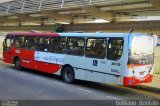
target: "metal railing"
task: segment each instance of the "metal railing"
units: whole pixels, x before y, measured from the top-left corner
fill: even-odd
[[[0,5],[0,15],[6,15],[18,13],[27,13],[39,11],[48,10],[54,10],[62,8],[80,7],[82,6],[91,5],[106,4],[114,2],[123,2],[127,0],[20,0],[18,1],[14,1],[2,3]]]

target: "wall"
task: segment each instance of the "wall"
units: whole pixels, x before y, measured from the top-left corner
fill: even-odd
[[[160,21],[142,21],[138,22],[137,21],[133,22],[119,22],[103,23],[97,23],[75,24],[71,24],[63,25],[64,31],[67,32],[79,31],[90,32],[100,32],[98,31],[107,32],[127,32],[131,29],[134,29],[134,32],[152,33],[156,34],[160,34]],[[25,26],[0,26],[0,31],[29,31],[34,30],[41,31],[46,32],[44,31],[49,31],[53,32],[55,27],[54,25],[46,25],[42,26],[36,25],[27,25]]]

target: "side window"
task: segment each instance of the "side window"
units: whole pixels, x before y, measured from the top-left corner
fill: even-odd
[[[24,38],[26,37],[22,36],[15,36],[15,47],[18,48],[24,48]]]
[[[37,50],[40,51],[48,51],[49,47],[49,37],[48,37],[40,36],[42,37],[38,37],[37,41],[38,40],[37,46]]]
[[[65,44],[66,38],[64,37],[52,37],[51,40],[50,48],[50,52],[55,53],[65,53]]]
[[[13,36],[7,36],[3,43],[3,51],[7,51],[11,49],[13,42]]]
[[[110,38],[108,41],[107,55],[107,58],[111,60],[117,60],[121,58],[123,52],[124,40],[122,39]]]
[[[73,37],[71,38],[67,38],[67,46],[66,44],[67,50],[67,54],[71,55],[75,55],[82,56],[84,55],[84,46],[85,42],[84,44],[85,38],[81,38]]]
[[[86,57],[99,58],[103,59],[104,57],[105,59],[106,51],[106,39],[104,38],[88,38],[87,40],[86,53]]]
[[[25,39],[25,48],[29,50],[36,50],[37,42],[37,37],[35,36],[26,36]]]

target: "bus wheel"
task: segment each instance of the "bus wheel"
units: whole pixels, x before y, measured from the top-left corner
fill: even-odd
[[[73,83],[73,82],[75,78],[75,76],[74,71],[72,67],[66,66],[68,67],[66,67],[62,70],[62,74],[63,80],[67,83]]]
[[[16,58],[14,62],[15,66],[16,69],[20,70],[21,68],[21,62],[19,58]]]

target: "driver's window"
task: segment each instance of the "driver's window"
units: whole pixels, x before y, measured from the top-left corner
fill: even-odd
[[[13,42],[13,36],[7,36],[4,42],[3,46],[3,50],[6,51],[10,50],[12,46]]]

